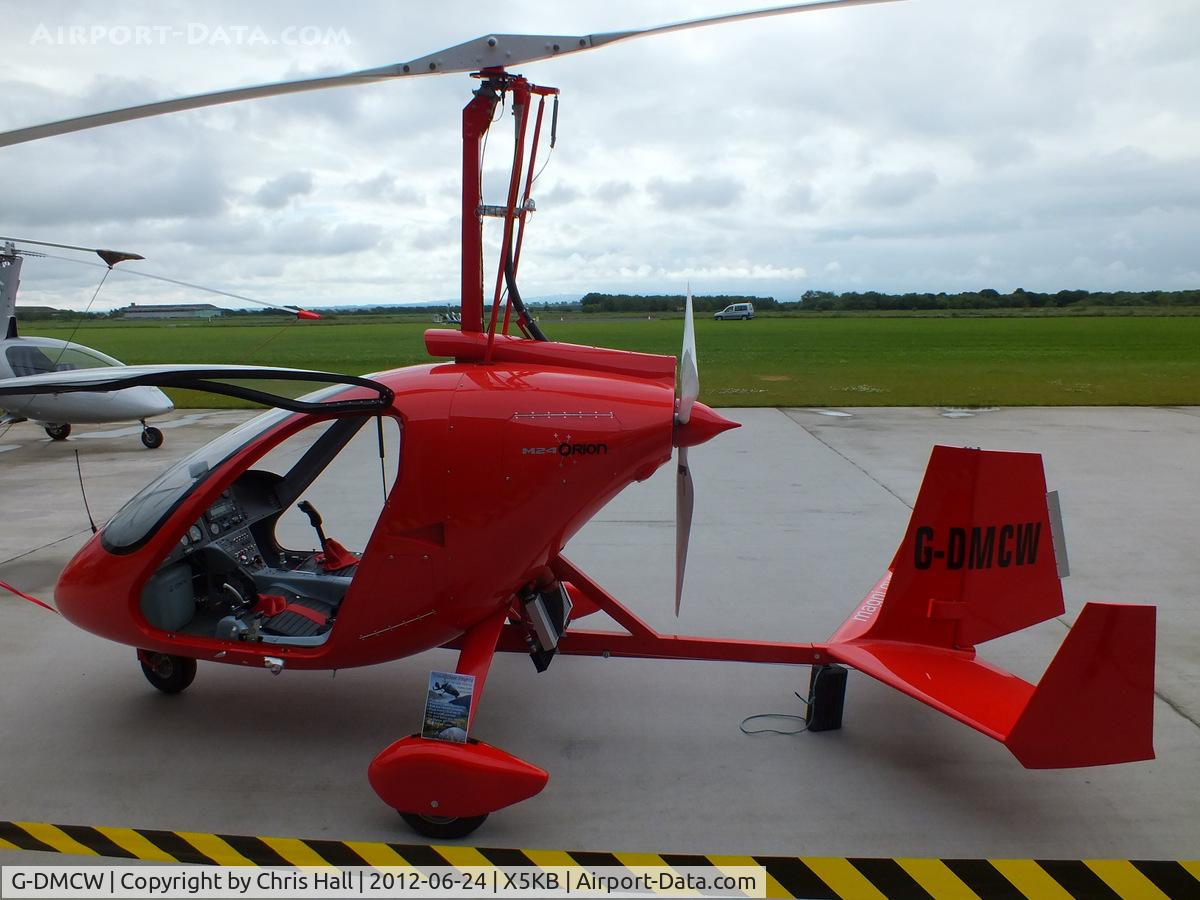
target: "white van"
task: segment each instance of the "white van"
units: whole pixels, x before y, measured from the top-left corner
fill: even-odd
[[[714,320],[736,319],[747,320],[754,318],[754,310],[751,303],[735,303],[714,314]]]

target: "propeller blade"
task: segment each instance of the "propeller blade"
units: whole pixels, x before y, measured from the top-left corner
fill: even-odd
[[[694,486],[688,462],[688,448],[678,447],[676,497],[676,574],[675,595],[675,616],[679,617],[694,505]]]
[[[699,394],[699,380],[696,353],[692,296],[689,284],[685,308],[684,333],[679,372],[680,388],[679,406],[675,421],[681,425],[687,424],[690,419],[692,408]]]
[[[0,147],[137,119],[234,102],[339,87],[374,83],[397,78],[436,74],[467,73],[490,68],[500,69],[578,52],[634,38],[759,18],[839,7],[891,2],[896,0],[823,0],[698,19],[643,29],[574,36],[528,35],[486,35],[410,61],[338,75],[309,78],[224,90],[134,106],[0,133]]]
[[[687,444],[679,444],[677,452],[676,512],[676,568],[675,613],[678,618],[680,610],[691,524],[694,506],[694,486],[688,463]],[[689,282],[686,299],[683,342],[679,367],[679,398],[675,421],[676,430],[690,422],[692,410],[699,393],[699,381],[694,330],[693,300]]]

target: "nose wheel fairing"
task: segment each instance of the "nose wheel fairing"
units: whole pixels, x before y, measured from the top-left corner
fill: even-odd
[[[382,800],[400,813],[415,830],[430,837],[458,837],[473,831],[490,813],[529,798],[540,792],[550,780],[547,772],[500,749],[473,739],[461,744],[411,735],[391,744],[372,761],[368,773],[370,783]],[[473,676],[475,702],[470,707],[468,729],[473,721],[509,611],[500,609],[467,631],[454,645],[460,650],[456,673]]]
[[[542,769],[488,744],[476,741],[458,744],[428,739],[413,735],[395,742],[379,754],[370,765],[368,776],[372,787],[384,802],[403,814],[461,819],[485,815],[534,796],[548,784],[549,774]]]

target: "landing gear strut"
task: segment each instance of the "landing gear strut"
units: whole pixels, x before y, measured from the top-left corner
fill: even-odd
[[[160,429],[152,426],[147,426],[143,419],[141,423],[143,427],[141,438],[142,443],[149,449],[155,449],[159,447],[163,444],[164,438]]]

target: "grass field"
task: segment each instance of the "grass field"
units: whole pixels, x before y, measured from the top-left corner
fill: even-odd
[[[829,317],[763,317],[750,322],[715,322],[705,316],[695,322],[704,402],[714,406],[991,406],[1020,405],[1200,405],[1200,316],[991,317]],[[421,338],[430,321],[397,316],[322,322],[270,323],[90,323],[80,326],[74,339],[130,363],[171,362],[212,362],[291,366],[358,374],[428,361]],[[546,314],[541,321],[550,339],[677,355],[683,324],[679,318],[644,320]],[[31,323],[26,333],[66,338],[72,329]],[[214,397],[179,397],[179,405],[214,406]]]

